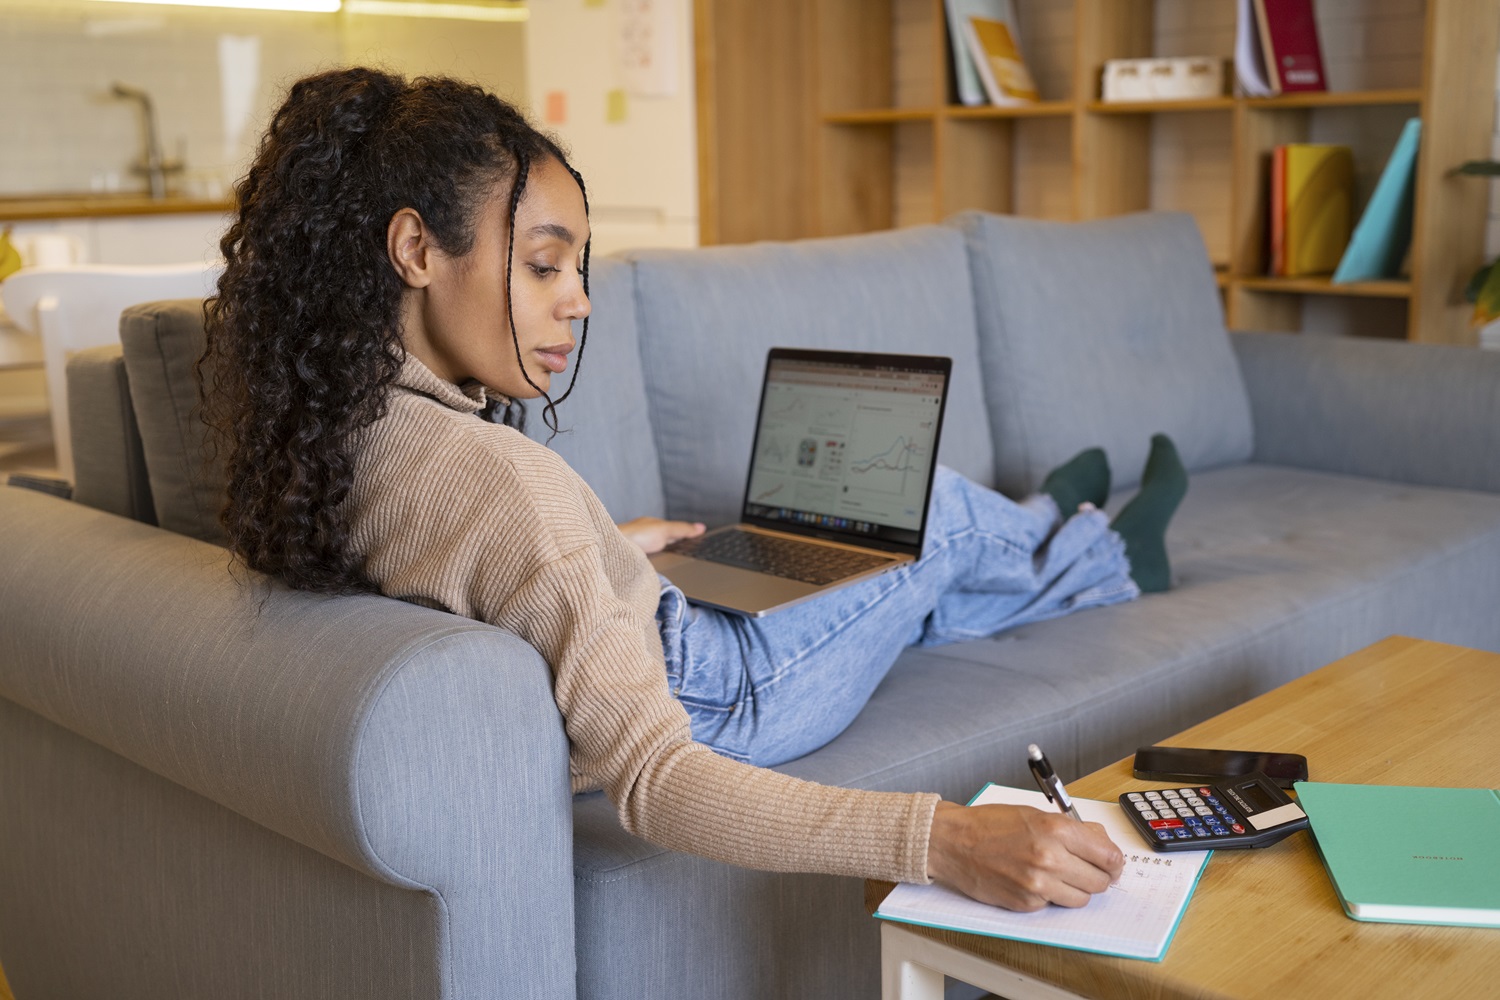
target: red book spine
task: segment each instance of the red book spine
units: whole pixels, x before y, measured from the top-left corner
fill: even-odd
[[[1325,91],[1327,86],[1312,0],[1256,0],[1263,13],[1260,23],[1267,36],[1265,40],[1272,71],[1281,92]]]
[[[1286,221],[1285,175],[1286,171],[1286,146],[1276,146],[1272,154],[1270,209],[1270,242],[1271,258],[1269,272],[1272,276],[1283,276],[1286,272],[1285,237]]]

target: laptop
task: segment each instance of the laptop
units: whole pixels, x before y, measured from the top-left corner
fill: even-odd
[[[951,358],[775,348],[768,355],[740,522],[677,543],[650,558],[655,568],[695,603],[758,617],[920,559],[951,371]]]

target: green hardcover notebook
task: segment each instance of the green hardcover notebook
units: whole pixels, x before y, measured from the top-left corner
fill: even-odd
[[[1500,927],[1500,793],[1487,789],[1386,786],[1300,782],[1295,786],[1299,803],[1307,814],[1322,858],[1347,913],[1356,920]]]

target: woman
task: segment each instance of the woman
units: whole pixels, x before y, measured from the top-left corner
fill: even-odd
[[[549,662],[568,737],[574,790],[605,789],[627,829],[659,844],[747,866],[948,883],[979,899],[1018,909],[1082,905],[1119,873],[1123,857],[1098,827],[1037,810],[995,806],[965,809],[930,795],[852,791],[803,782],[758,766],[805,752],[846,726],[904,644],[941,641],[1136,596],[1123,549],[1151,550],[1186,485],[1169,442],[1159,441],[1133,518],[1151,530],[1111,530],[1090,503],[1060,524],[1058,512],[1108,492],[1102,453],[1086,453],[1050,477],[1048,493],[1018,505],[945,470],[935,491],[928,554],[920,562],[756,623],[688,606],[652,572],[644,554],[703,526],[644,519],[617,529],[596,497],[559,457],[513,429],[518,398],[545,398],[544,420],[556,429],[550,380],[567,368],[575,320],[587,331],[588,214],[584,185],[559,148],[493,95],[448,79],[413,80],[355,68],[300,80],[277,113],[239,190],[239,214],[221,244],[227,266],[209,310],[209,347],[203,362],[206,409],[228,448],[228,501],[222,520],[233,549],[246,564],[302,589],[333,593],[371,590],[493,623],[525,637]],[[792,712],[807,702],[839,706],[812,728]],[[829,631],[819,617],[840,621],[840,642],[807,641]]]

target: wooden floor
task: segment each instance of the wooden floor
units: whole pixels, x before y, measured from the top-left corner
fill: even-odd
[[[3,968],[0,968],[0,1000],[14,1000],[14,998],[4,974]]]

